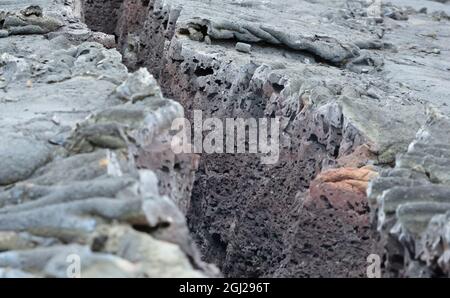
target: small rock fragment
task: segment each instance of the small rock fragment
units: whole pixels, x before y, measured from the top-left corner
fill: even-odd
[[[211,38],[207,35],[208,36],[205,36],[204,40],[206,44],[211,45],[212,43],[212,42]]]
[[[108,34],[100,32],[93,32],[91,38],[89,38],[89,41],[96,42],[101,44],[105,47],[109,49],[115,48],[116,46],[115,36],[113,35]]]
[[[129,78],[116,89],[117,95],[121,98],[134,102],[144,99],[144,98],[156,95],[160,93],[160,91],[155,79],[153,77],[145,68],[142,68],[137,71],[129,76]]]
[[[202,41],[204,37],[202,33],[191,27],[188,28],[190,40],[191,39],[195,41]]]
[[[252,46],[251,45],[246,43],[238,42],[236,45],[235,49],[240,52],[246,53],[250,53],[251,51]]]
[[[9,36],[9,32],[6,30],[0,30],[0,38],[3,38]]]
[[[433,48],[435,49],[432,49],[432,53],[436,54],[440,54],[441,52],[441,50],[437,48]]]

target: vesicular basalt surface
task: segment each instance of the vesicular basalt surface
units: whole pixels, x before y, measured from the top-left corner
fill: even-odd
[[[153,153],[165,140],[147,142],[152,149],[142,152],[122,137],[122,131],[107,121],[110,116],[96,115],[81,124],[68,140],[69,152],[83,153],[98,147],[127,147],[136,158],[137,167],[152,168],[160,179],[160,192],[171,197],[188,218],[190,228],[205,261],[217,264],[227,276],[362,277],[366,275],[367,257],[371,254],[384,255],[386,274],[397,276],[419,276],[426,270],[429,276],[448,275],[447,238],[435,236],[445,234],[447,205],[417,207],[420,211],[408,213],[410,200],[415,200],[413,195],[398,195],[404,200],[387,211],[384,189],[392,187],[382,183],[403,164],[397,155],[407,152],[406,159],[412,154],[410,143],[438,119],[446,119],[450,86],[448,75],[450,69],[449,4],[432,1],[337,1],[327,1],[267,0],[242,1],[230,0],[122,0],[100,1],[81,0],[72,2],[73,9],[91,29],[114,35],[124,63],[140,77],[144,66],[156,77],[165,95],[178,101],[191,121],[194,110],[202,110],[204,118],[265,118],[281,117],[280,160],[274,165],[261,164],[260,156],[252,154],[202,154],[192,190],[193,174],[197,165],[196,156],[163,158],[171,152]],[[405,187],[419,183],[424,173],[426,182],[440,189],[445,181],[433,178],[446,169],[445,150],[449,137],[445,131],[431,136],[443,148],[440,152],[418,146],[421,167],[408,163],[418,174],[393,180]],[[114,40],[109,34],[87,31],[82,34],[78,31],[75,37],[99,40],[108,48]],[[446,239],[427,247],[425,255],[410,246],[425,239]],[[139,111],[153,108],[147,101],[126,95],[126,99]],[[199,268],[207,268],[198,259],[190,243],[181,245],[194,256],[189,259]],[[176,108],[170,108],[161,115],[178,116]],[[169,123],[170,119],[155,126],[158,131]],[[445,192],[436,191],[436,198],[445,198]],[[68,40],[74,36],[58,29]],[[409,229],[416,225],[418,217],[421,229]],[[370,183],[370,201],[365,195]],[[424,230],[431,218],[432,222],[425,235]],[[78,21],[71,30],[80,30]],[[141,225],[132,224],[142,230],[149,230]],[[18,173],[26,179],[30,173]],[[384,219],[393,218],[387,225]]]
[[[157,77],[165,93],[177,99],[185,108],[190,119],[194,110],[202,110],[204,117],[282,117],[280,161],[272,166],[261,165],[258,155],[202,155],[188,211],[189,224],[206,260],[218,264],[227,276],[365,276],[367,255],[384,253],[377,234],[371,227],[366,191],[369,181],[394,163],[397,154],[405,151],[426,119],[425,106],[433,106],[448,115],[449,83],[447,77],[450,63],[447,56],[449,41],[447,33],[449,5],[429,1],[413,1],[408,8],[401,0],[385,3],[365,1],[284,1],[282,6],[278,1],[211,1],[189,0],[123,1],[119,13],[113,13],[117,22],[115,32],[125,61],[130,68],[147,67]],[[85,6],[94,14],[101,14],[102,4]],[[246,43],[244,50],[234,46],[239,42]]]
[[[117,50],[104,48],[115,44],[114,36],[93,32],[80,22],[80,6],[70,1],[9,1],[0,3],[0,160],[0,277],[78,277],[146,277],[201,277],[218,275],[218,270],[201,262],[197,251],[189,235],[184,215],[176,205],[178,197],[189,197],[195,166],[195,156],[174,156],[167,143],[169,129],[173,119],[184,116],[182,105],[163,97],[155,80],[145,68],[130,74],[122,62],[122,57]],[[163,175],[157,176],[157,170],[162,167],[172,173],[170,179]],[[169,189],[165,188],[166,183],[173,186]]]

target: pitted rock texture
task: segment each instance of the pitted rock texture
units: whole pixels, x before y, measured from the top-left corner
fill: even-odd
[[[392,274],[410,277],[431,277],[450,276],[449,243],[449,236],[448,232],[450,208],[450,164],[449,145],[450,119],[436,111],[431,111],[428,121],[419,132],[406,153],[399,156],[394,169],[383,171],[379,177],[370,184],[369,195],[375,220],[381,234],[386,253],[386,267]]]
[[[369,1],[284,1],[282,6],[279,1],[189,0],[124,0],[119,10],[107,16],[116,23],[114,32],[126,64],[131,68],[147,67],[159,81],[165,94],[178,100],[185,107],[187,118],[192,119],[193,110],[202,110],[204,117],[233,118],[281,117],[281,149],[279,163],[264,166],[256,155],[202,155],[188,210],[189,225],[202,251],[204,259],[218,264],[227,276],[365,276],[367,254],[379,252],[373,246],[376,241],[369,230],[369,212],[366,204],[359,216],[366,224],[363,231],[335,211],[320,206],[305,216],[300,208],[312,181],[324,170],[339,167],[362,167],[373,164],[377,172],[392,165],[397,154],[405,151],[426,119],[426,106],[432,105],[445,114],[449,113],[449,68],[448,5],[430,1],[391,1],[380,6]],[[84,1],[86,10],[99,15],[103,13],[100,4]],[[236,51],[237,42],[249,44],[251,51]],[[101,22],[93,18],[89,26],[101,28]],[[359,191],[357,198],[364,201],[365,196]],[[316,253],[307,247],[322,248]],[[109,24],[104,30],[111,33]],[[332,266],[343,259],[340,266]]]
[[[71,277],[80,275],[70,265],[80,260],[81,277],[201,277],[218,275],[218,269],[202,262],[189,233],[184,214],[176,204],[187,201],[191,191],[195,167],[196,156],[174,156],[167,142],[169,136],[168,129],[173,120],[185,114],[181,105],[162,96],[159,86],[145,68],[130,74],[122,62],[122,55],[114,49],[106,49],[102,44],[89,41],[95,34],[79,21],[79,3],[49,1],[9,1],[0,3],[1,27],[9,32],[0,41],[0,130],[2,137],[0,144],[0,277]]]
[[[90,28],[94,31],[99,31],[108,34],[113,34],[115,30],[115,26],[118,17],[120,13],[121,6],[123,1],[121,0],[74,0],[79,3],[82,21],[90,24]],[[100,10],[102,13],[98,14]]]
[[[127,254],[128,240],[140,252],[146,249],[149,236],[164,242],[174,242],[181,251],[170,255],[187,257],[189,262],[177,261],[174,267],[205,275],[209,268],[200,261],[187,235],[185,222],[174,203],[188,216],[189,226],[205,260],[216,263],[227,276],[365,276],[367,254],[378,253],[377,240],[370,229],[368,203],[374,219],[378,206],[373,198],[367,202],[364,193],[367,181],[359,175],[369,165],[384,178],[385,169],[396,163],[412,164],[411,159],[395,159],[398,153],[406,152],[419,129],[427,123],[426,106],[432,106],[445,116],[449,114],[449,4],[432,1],[393,0],[388,3],[362,0],[330,1],[263,0],[247,1],[225,0],[171,0],[63,1],[41,0],[34,4],[43,8],[43,12],[25,1],[9,1],[2,6],[8,12],[0,14],[0,45],[5,48],[0,63],[2,70],[1,126],[11,143],[36,148],[30,164],[24,149],[0,148],[0,153],[13,157],[4,178],[5,214],[4,225],[14,232],[30,229],[31,224],[24,219],[13,222],[7,212],[38,215],[32,235],[44,262],[16,267],[16,253],[4,255],[6,267],[0,274],[8,276],[32,274],[58,276],[60,247],[47,241],[69,241],[72,245],[63,249],[68,253],[75,251],[96,263],[107,262],[112,275],[165,275],[164,271],[143,272],[133,266],[152,262]],[[194,110],[202,110],[205,118],[281,117],[280,160],[274,165],[261,165],[260,156],[251,154],[186,156],[176,156],[167,149],[167,124],[182,111],[177,103],[163,99],[142,67],[147,68],[159,82],[164,95],[178,99],[190,120]],[[429,204],[418,205],[421,223],[408,212],[418,212],[408,204],[392,221],[400,236],[400,243],[385,240],[388,233],[381,231],[389,272],[395,275],[443,275],[448,271],[446,245],[447,217],[444,205]],[[95,180],[106,176],[135,178],[137,185],[114,195],[102,194],[83,205],[70,197],[57,211],[69,216],[68,231],[55,217],[43,227],[39,219],[60,197],[46,197],[46,190],[32,189],[30,196],[27,186],[62,184],[65,188],[72,179]],[[403,187],[428,185],[445,176],[445,161],[441,155],[425,159],[433,164],[424,175],[402,176]],[[13,235],[9,229],[5,234],[5,247],[29,247],[28,234]],[[405,195],[405,200],[430,194],[440,202],[443,186]],[[428,240],[421,258],[413,257],[411,245],[418,238]],[[334,171],[345,172],[350,168],[352,173],[337,181],[326,176]],[[137,169],[151,170],[159,177],[158,192],[147,186],[156,184],[153,173]],[[23,195],[46,200],[22,204]],[[146,200],[146,193],[158,193],[157,200]],[[94,267],[84,270],[90,274],[108,266]],[[137,73],[130,76],[121,61]],[[427,228],[427,236],[417,236],[418,230]],[[27,251],[19,256],[21,260],[31,260]],[[448,131],[438,138],[448,144]],[[125,193],[131,204],[120,204]],[[119,205],[107,201],[111,196],[119,200]],[[123,237],[136,234],[147,240]],[[96,237],[86,239],[83,230]],[[111,49],[115,44],[123,56]],[[88,253],[76,245],[87,245]],[[333,203],[324,205],[323,196]],[[78,20],[83,19],[94,32]],[[54,162],[63,159],[62,167]]]
[[[369,222],[366,215],[369,210],[366,195],[367,188],[370,181],[377,176],[376,172],[369,168],[339,168],[325,171],[318,175],[311,183],[309,191],[309,198],[306,200],[305,205],[313,205],[319,209],[323,209],[330,208],[346,212],[346,216],[342,216],[354,226],[362,225],[363,226],[368,226]]]
[[[291,224],[285,240],[287,244],[283,252],[286,258],[271,272],[272,276],[279,277],[291,276],[300,277],[366,277],[366,267],[367,263],[363,256],[367,256],[379,250],[376,240],[377,236],[370,224],[368,215],[369,211],[366,194],[368,182],[378,174],[371,168],[343,168],[327,170],[318,175],[311,183],[308,193],[298,195],[300,199],[298,205],[292,207],[290,213],[294,220]]]

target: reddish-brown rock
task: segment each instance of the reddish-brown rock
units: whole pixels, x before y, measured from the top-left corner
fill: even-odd
[[[367,225],[369,220],[369,212],[366,192],[369,181],[377,176],[377,173],[372,169],[368,167],[362,168],[343,168],[328,170],[321,173],[311,183],[309,195],[304,204],[308,206],[312,205],[317,208],[332,208],[339,212],[343,212],[342,214],[350,223],[360,225]]]

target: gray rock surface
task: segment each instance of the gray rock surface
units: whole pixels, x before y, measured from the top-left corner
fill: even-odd
[[[76,251],[94,263],[108,262],[111,275],[142,275],[138,265],[162,260],[157,253],[154,259],[138,259],[120,248],[133,243],[138,251],[155,237],[161,245],[174,241],[181,253],[173,256],[191,256],[191,268],[204,268],[189,239],[183,214],[187,215],[189,226],[205,260],[217,264],[227,276],[339,276],[364,277],[368,254],[385,253],[388,259],[386,270],[395,276],[440,275],[448,273],[447,157],[449,104],[450,39],[448,32],[450,9],[449,2],[421,0],[384,2],[359,0],[307,1],[247,0],[157,0],[65,1],[66,5],[51,0],[35,2],[43,8],[43,14],[33,8],[25,10],[28,1],[10,1],[2,5],[0,40],[1,89],[0,130],[15,140],[45,145],[25,168],[16,168],[17,163],[27,161],[19,149],[14,156],[13,171],[6,171],[1,193],[0,226],[8,227],[5,246],[27,247],[23,254],[5,254],[2,275],[38,274],[60,276],[61,253]],[[169,122],[183,113],[191,120],[194,109],[203,111],[203,117],[281,118],[281,155],[278,164],[262,165],[257,154],[204,154],[200,157],[176,155],[166,148]],[[359,206],[358,223],[332,204],[310,209],[303,207],[312,180],[329,168],[360,167],[371,165],[382,176],[371,184],[368,201]],[[139,190],[154,185],[153,175],[140,169],[152,170],[159,179],[159,195],[148,201]],[[14,266],[18,260],[29,260],[28,247],[34,243],[45,262]],[[164,99],[154,80],[143,68],[153,74],[165,96],[175,98],[178,103]],[[369,227],[369,217],[380,226],[379,235]],[[249,44],[252,50],[236,51],[237,43]],[[88,191],[67,196],[79,184]],[[104,193],[103,182],[121,191]],[[67,216],[67,222],[54,215],[53,209]],[[185,262],[176,257],[176,268],[185,268]],[[12,148],[0,146],[0,152],[10,152]],[[15,213],[28,215],[11,221]],[[112,48],[114,39],[122,56]],[[73,245],[60,248],[62,240]],[[39,218],[50,215],[47,224]],[[101,272],[88,266],[86,272]],[[135,72],[130,75],[122,62]],[[87,240],[91,251],[83,249]],[[381,236],[381,251],[376,238]],[[425,110],[437,110],[431,116]]]
[[[151,163],[146,161],[171,151],[163,142],[169,138],[168,129],[174,118],[183,117],[184,111],[180,104],[163,97],[156,82],[145,68],[130,74],[122,62],[121,53],[90,40],[95,34],[79,20],[78,2],[44,1],[4,1],[0,4],[0,16],[3,35],[0,41],[0,131],[2,138],[0,145],[0,277],[70,277],[77,272],[70,265],[78,259],[81,277],[201,277],[218,275],[218,269],[202,262],[189,234],[185,219],[176,202],[182,198],[186,201],[192,186],[194,169],[193,156],[172,156],[172,160],[179,160],[178,172],[164,165],[171,179],[156,174],[162,167],[162,161]],[[167,180],[172,183],[173,189],[162,189]]]
[[[386,264],[387,270],[396,275],[411,277],[427,277],[450,276],[450,264],[448,247],[449,241],[448,229],[450,208],[450,155],[448,137],[450,130],[450,119],[436,111],[431,111],[427,122],[419,132],[406,153],[399,156],[394,169],[382,172],[381,176],[372,182],[369,193],[373,211],[378,218],[377,223],[386,251],[387,259]]]
[[[117,1],[122,3],[120,9],[106,16],[117,21],[114,31],[125,62],[130,68],[148,67],[159,81],[164,92],[180,101],[190,118],[193,110],[202,110],[205,117],[282,117],[280,162],[272,166],[261,165],[257,157],[250,155],[202,155],[188,214],[189,222],[206,260],[217,263],[228,276],[365,276],[365,262],[369,253],[380,253],[369,244],[377,237],[335,223],[345,219],[327,219],[329,210],[315,210],[312,218],[322,218],[315,227],[299,207],[311,181],[318,173],[330,167],[376,165],[377,172],[394,164],[398,153],[405,152],[419,130],[426,122],[426,107],[433,106],[444,114],[449,114],[449,67],[448,4],[429,1],[408,1],[392,1],[378,5],[369,1],[283,1],[283,6],[277,1],[162,0],[145,3],[133,0]],[[315,253],[297,253],[307,250],[310,239],[306,236],[332,234],[325,238],[312,237]],[[235,50],[236,42],[251,44],[251,53],[242,53]],[[84,8],[94,14],[102,14],[102,4],[88,5]],[[102,24],[91,18],[88,25],[101,28]],[[339,252],[350,257],[341,263]],[[338,243],[349,243],[344,253]],[[359,243],[360,250],[355,249],[353,243]],[[331,261],[318,263],[317,258]]]
[[[10,136],[4,136],[2,142],[0,152],[0,156],[2,156],[2,166],[0,174],[0,185],[8,185],[28,178],[34,171],[48,162],[51,156],[51,151],[49,147],[46,143],[33,140],[33,139]]]

